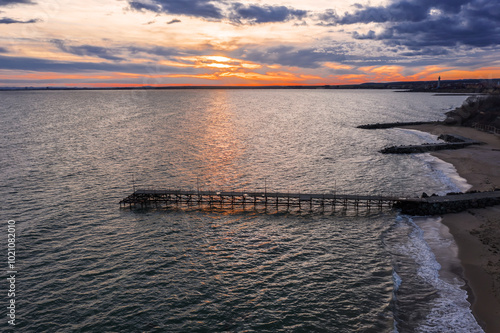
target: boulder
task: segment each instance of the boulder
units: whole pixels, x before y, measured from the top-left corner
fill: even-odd
[[[467,119],[471,116],[471,112],[470,111],[465,109],[466,108],[457,108],[457,114],[463,119]]]
[[[460,115],[456,114],[451,114],[449,113],[447,117],[444,121],[445,124],[450,125],[461,125],[463,121],[463,119]]]

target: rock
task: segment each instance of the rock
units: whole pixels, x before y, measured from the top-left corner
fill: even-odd
[[[471,112],[468,112],[470,111],[463,109],[465,108],[458,108],[457,110],[457,114],[463,119],[467,119],[471,116]]]
[[[450,125],[461,125],[463,120],[458,114],[448,114],[447,118],[444,121],[445,124]]]

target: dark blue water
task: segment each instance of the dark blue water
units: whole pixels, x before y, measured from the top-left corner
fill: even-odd
[[[0,141],[2,237],[6,236],[8,220],[16,220],[16,328],[25,332],[243,332],[338,332],[445,331],[450,322],[465,332],[481,330],[470,313],[461,276],[442,276],[435,254],[443,237],[454,247],[453,240],[441,231],[439,219],[415,219],[390,212],[355,215],[332,214],[180,211],[119,209],[118,201],[130,193],[134,182],[143,186],[217,189],[254,190],[262,189],[363,194],[417,194],[460,190],[466,186],[456,175],[453,168],[429,156],[390,156],[377,153],[385,145],[435,141],[435,137],[423,133],[398,129],[371,131],[355,129],[357,125],[374,122],[431,120],[440,119],[445,111],[461,104],[464,97],[378,91],[206,90],[177,90],[169,91],[90,91],[0,92],[1,132]],[[5,315],[2,328],[10,328]]]

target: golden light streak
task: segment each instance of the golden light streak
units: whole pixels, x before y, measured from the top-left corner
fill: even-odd
[[[207,63],[209,64],[205,64],[197,68],[209,67],[207,68],[238,68],[238,66],[228,64],[216,63]]]
[[[245,60],[236,59],[223,56],[203,56],[181,57],[177,58],[181,61],[185,61],[181,67],[208,68],[233,69],[235,70],[242,68],[251,69],[255,69],[260,68],[263,66],[256,63],[244,61]]]
[[[328,62],[323,64],[325,67],[337,70],[341,69],[345,70],[349,70],[353,68],[352,66],[340,64],[338,63]]]
[[[216,75],[212,74],[171,74],[173,75],[169,75],[166,77],[173,78],[191,78],[202,79],[213,80],[217,80],[220,78]]]
[[[203,56],[202,58],[206,59],[207,60],[211,60],[215,62],[231,62],[235,60],[227,57],[221,56]]]

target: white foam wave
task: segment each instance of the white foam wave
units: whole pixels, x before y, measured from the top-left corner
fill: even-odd
[[[411,142],[415,142],[415,138],[416,139],[421,143],[434,143],[438,142],[438,136],[429,133],[411,129],[405,129],[399,128],[395,130],[414,136],[413,137]]]
[[[464,192],[470,189],[473,185],[468,184],[466,179],[462,178],[458,173],[455,167],[451,164],[437,158],[428,153],[424,154],[420,154],[414,155],[416,159],[421,159],[424,163],[428,170],[430,175],[437,181],[443,185],[443,189],[435,194],[441,195],[452,192]]]
[[[436,259],[433,251],[428,243],[436,234],[427,237],[422,229],[412,219],[408,217],[405,222],[412,228],[406,243],[400,245],[399,249],[400,253],[413,259],[417,265],[417,275],[432,286],[437,292],[439,296],[430,304],[431,310],[425,320],[416,329],[417,332],[483,332],[472,314],[466,291],[461,288],[464,283],[461,279],[448,280],[446,281],[440,277],[441,266]],[[439,219],[434,219],[435,228],[439,228],[440,223]],[[440,245],[444,247],[451,245],[444,242]],[[433,245],[439,244],[439,242],[434,242]]]
[[[437,158],[428,153],[424,154],[417,154],[411,155],[415,158],[423,161],[425,166],[428,168],[429,174],[441,184],[443,185],[443,190],[435,194],[442,195],[451,192],[464,192],[468,190],[472,187],[466,180],[459,175],[455,167],[451,164]],[[417,143],[435,143],[439,141],[437,136],[429,133],[416,130],[406,129],[397,129],[397,130],[406,134],[410,137],[411,135],[413,144],[417,141]]]

